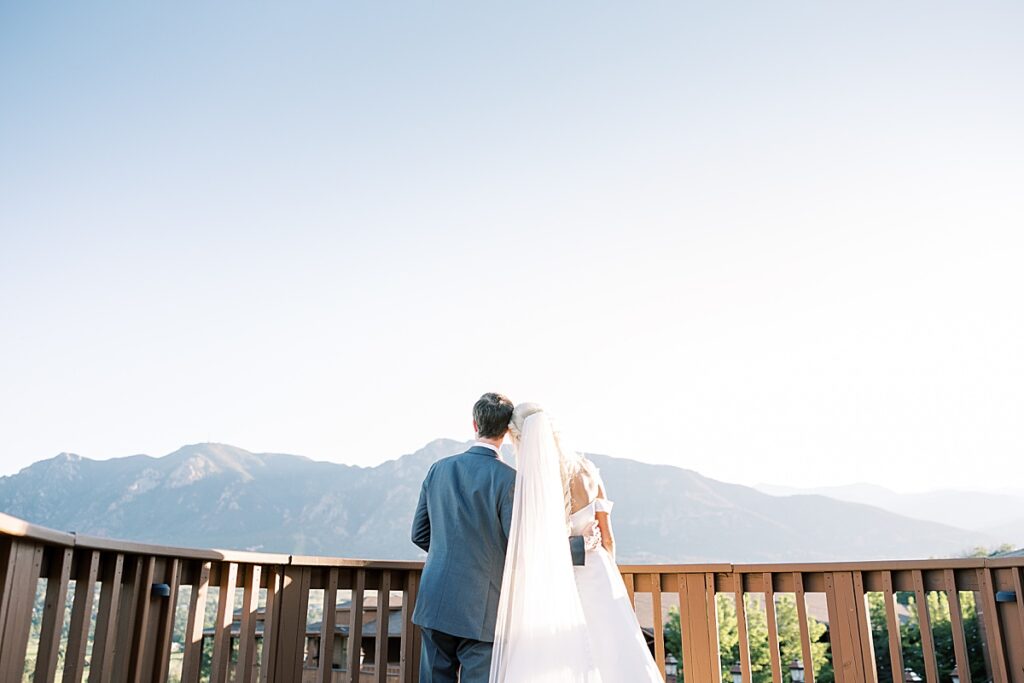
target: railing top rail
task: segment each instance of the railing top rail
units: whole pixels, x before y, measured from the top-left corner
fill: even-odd
[[[1024,557],[979,558],[945,558],[914,560],[897,559],[889,560],[826,562],[755,563],[675,564],[629,564],[619,565],[620,572],[629,573],[651,573],[654,568],[661,574],[730,573],[761,574],[762,573],[852,571],[881,571],[971,569],[989,567],[1024,566]]]
[[[47,544],[137,555],[150,555],[176,557],[182,559],[236,562],[246,564],[355,567],[393,569],[416,569],[422,567],[422,562],[401,562],[395,561],[306,556],[281,553],[264,553],[238,550],[204,549],[149,544],[87,535],[74,532],[62,532],[36,525],[0,512],[0,535],[29,539]]]
[[[70,546],[75,545],[75,534],[68,532],[61,532],[27,522],[18,518],[0,512],[0,534],[16,537],[22,537],[57,545]]]
[[[249,564],[406,570],[418,570],[424,564],[420,561],[380,560],[212,549],[199,549],[140,543],[58,531],[34,524],[0,512],[0,535],[34,540],[44,544],[140,555],[168,556],[177,558]],[[941,559],[838,562],[755,563],[745,564],[718,563],[678,564],[639,564],[619,565],[623,573],[650,574],[735,573],[853,571],[882,571],[994,568],[1003,567],[1024,567],[1024,557],[1002,557],[998,558],[947,558]]]
[[[288,564],[291,556],[284,553],[264,553],[247,551],[216,549],[202,549],[141,543],[79,534],[75,534],[75,546],[84,548],[138,555],[147,555],[168,556],[189,559],[234,562],[248,564]]]

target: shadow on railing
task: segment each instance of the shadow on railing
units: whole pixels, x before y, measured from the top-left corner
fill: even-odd
[[[422,564],[162,547],[57,532],[0,514],[0,681],[66,681],[187,681],[368,682],[411,683],[417,680],[420,635],[410,620]],[[647,630],[656,659],[669,680],[705,683],[805,680],[856,683],[902,679],[911,658],[927,682],[950,682],[953,663],[961,682],[1024,683],[1024,558],[750,565],[640,565],[620,567],[629,596]]]

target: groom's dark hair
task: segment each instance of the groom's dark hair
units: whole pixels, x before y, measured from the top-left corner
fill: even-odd
[[[473,408],[473,418],[476,424],[478,437],[495,438],[503,437],[508,430],[514,407],[513,403],[506,396],[496,393],[485,393],[475,404]]]

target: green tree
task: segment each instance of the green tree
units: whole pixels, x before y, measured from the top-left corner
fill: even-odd
[[[771,683],[771,677],[767,619],[762,600],[753,595],[747,595],[745,603],[752,676],[754,683]],[[739,659],[739,644],[738,621],[734,602],[730,597],[719,595],[716,602],[719,638],[720,664],[724,681],[732,680],[728,671]],[[779,595],[776,600],[776,614],[780,643],[780,656],[784,663],[802,658],[798,615],[794,595]],[[811,642],[816,681],[829,682],[834,680],[827,643],[818,643],[827,628],[821,623],[809,618],[808,626]],[[678,610],[672,607],[664,630],[666,651],[675,655],[682,665],[680,619]]]
[[[956,663],[953,642],[950,609],[946,592],[933,592],[926,594],[940,681],[945,683],[951,680],[949,675]],[[925,673],[925,668],[916,598],[913,593],[902,593],[897,595],[899,604],[907,606],[907,613],[900,626],[900,637],[904,666],[910,668],[923,677]],[[893,682],[885,607],[882,593],[868,593],[868,601],[877,672],[880,683]],[[981,681],[987,680],[976,608],[973,593],[960,593],[962,617],[968,656],[973,680]]]

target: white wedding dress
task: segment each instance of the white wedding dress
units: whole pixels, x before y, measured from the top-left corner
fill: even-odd
[[[612,502],[596,497],[566,520],[567,498],[562,485],[564,458],[548,417],[542,411],[529,415],[518,429],[517,470],[512,519],[496,627],[489,683],[663,683],[648,649],[614,560],[593,536],[597,510],[610,511]],[[568,532],[590,538],[585,566],[573,568],[567,540]],[[586,460],[584,470],[596,478],[597,470]],[[591,487],[591,492],[603,491],[603,487]]]
[[[576,588],[567,538],[558,451],[551,425],[543,412],[525,418],[517,450],[517,470],[511,523],[496,624],[489,683],[615,683],[602,680],[595,664],[583,610]]]
[[[613,558],[601,545],[588,544],[585,565],[574,567],[577,587],[584,611],[595,660],[604,683],[663,683],[663,679],[643,635],[620,573]],[[575,535],[588,536],[596,521],[596,512],[612,512],[613,502],[598,496],[570,516],[571,531]],[[590,464],[591,473],[603,494],[604,489],[596,469]]]

